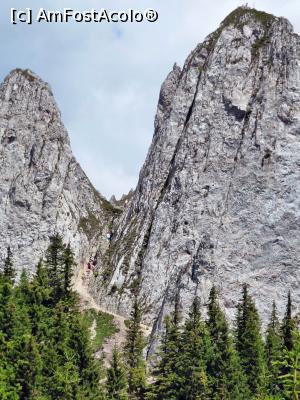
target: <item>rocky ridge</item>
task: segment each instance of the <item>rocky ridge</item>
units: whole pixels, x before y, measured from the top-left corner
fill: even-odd
[[[223,303],[229,316],[233,317],[235,306],[243,283],[248,283],[264,320],[268,317],[272,300],[276,300],[282,314],[287,290],[291,288],[296,305],[300,305],[299,277],[300,272],[300,40],[287,20],[242,6],[228,16],[216,31],[207,37],[189,56],[182,70],[176,64],[162,85],[155,122],[155,130],[152,143],[140,175],[138,184],[133,196],[115,228],[114,236],[90,286],[98,302],[110,310],[126,316],[137,289],[145,308],[145,322],[153,326],[153,334],[160,329],[164,315],[172,309],[175,299],[179,297],[182,310],[186,310],[194,296],[198,295],[205,305],[212,284],[216,284],[220,290]]]
[[[85,278],[89,279],[89,289],[102,309],[128,317],[133,297],[138,294],[143,304],[145,312],[144,323],[152,327],[152,338],[161,328],[164,315],[172,310],[175,299],[179,299],[183,313],[197,294],[205,305],[212,284],[218,285],[225,309],[232,319],[243,282],[248,283],[264,320],[268,317],[271,301],[277,300],[279,311],[283,313],[284,297],[288,289],[292,289],[295,305],[300,306],[299,277],[300,249],[300,40],[287,20],[241,6],[228,16],[216,31],[210,35],[191,53],[182,69],[175,64],[162,86],[155,120],[153,140],[139,178],[136,190],[119,201],[108,202],[93,187],[72,154],[68,137],[49,86],[29,70],[13,70],[0,87],[0,263],[4,259],[7,245],[12,247],[17,268],[32,271],[48,244],[49,236],[59,232],[74,248],[77,262],[84,266]]]
[[[117,210],[95,190],[72,154],[68,135],[61,120],[61,116],[49,85],[29,70],[16,69],[9,74],[0,87],[0,166],[1,174],[0,197],[0,261],[2,265],[7,246],[11,246],[16,267],[19,271],[24,268],[28,271],[33,272],[38,261],[49,243],[49,237],[56,233],[63,235],[64,239],[70,243],[75,252],[76,260],[80,263],[86,261],[91,257],[96,264],[95,255],[100,256],[107,246],[106,234]]]

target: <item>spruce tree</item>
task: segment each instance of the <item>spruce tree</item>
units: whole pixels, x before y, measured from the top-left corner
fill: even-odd
[[[247,383],[252,394],[255,395],[259,393],[263,384],[264,368],[264,350],[263,343],[260,331],[260,322],[257,310],[254,302],[249,294],[246,283],[243,287],[243,293],[241,302],[238,306],[236,322],[236,346],[241,363],[242,368],[247,379]]]
[[[299,400],[300,396],[300,335],[299,331],[294,332],[293,342],[293,346],[291,350],[289,350],[286,348],[284,349],[283,356],[281,361],[276,362],[279,366],[282,372],[279,379],[283,387],[283,393],[280,394],[284,396],[283,398],[287,400]]]
[[[18,298],[26,303],[29,300],[31,288],[30,287],[30,282],[28,276],[28,275],[25,269],[22,269],[21,276],[20,274],[20,279],[18,283],[18,288],[17,286],[16,294]]]
[[[111,364],[107,371],[107,380],[106,384],[107,400],[128,400],[127,389],[127,379],[125,367],[122,360],[119,352],[115,346],[113,351]]]
[[[1,348],[0,371],[0,399],[11,400],[20,400],[20,386],[16,387],[15,382],[15,370],[14,366],[10,363],[8,363],[6,359],[3,355],[2,349]]]
[[[64,293],[66,297],[70,294],[72,286],[73,269],[74,265],[74,254],[71,249],[70,244],[68,244],[64,252]]]
[[[209,396],[210,393],[209,382],[207,374],[207,365],[208,361],[211,357],[211,344],[207,329],[204,322],[202,321],[200,309],[200,303],[198,298],[195,298],[193,302],[180,339],[180,345],[177,364],[175,364],[176,371],[178,375],[179,394],[178,398],[186,400],[206,400]]]
[[[180,367],[181,347],[181,334],[179,326],[181,320],[180,309],[180,299],[179,294],[177,292],[174,303],[174,311],[170,315],[166,315],[164,322],[164,330],[158,354],[158,361],[153,371],[153,375],[155,380],[154,384],[152,384],[151,389],[147,395],[149,399],[163,400],[167,398],[171,400],[179,399],[179,392],[182,385],[182,378],[179,374]]]
[[[1,291],[0,296],[1,300],[0,307],[0,327],[1,331],[5,336],[7,340],[11,339],[13,335],[15,326],[16,304],[14,297],[14,289],[10,280],[4,279],[1,285]]]
[[[33,278],[31,285],[31,311],[32,333],[36,336],[42,341],[46,333],[49,322],[49,307],[53,305],[51,296],[53,293],[53,289],[50,287],[48,275],[45,267],[42,261],[40,260],[37,266],[36,274]]]
[[[243,399],[248,393],[244,375],[239,364],[239,360],[233,345],[225,315],[219,304],[217,291],[214,285],[210,292],[208,306],[208,313],[207,326],[209,333],[212,347],[211,356],[208,363],[208,372],[210,379],[211,389],[215,399],[230,399],[234,400]]]
[[[68,331],[68,345],[75,353],[75,366],[78,372],[80,385],[76,385],[76,398],[81,399],[102,400],[104,396],[102,389],[99,384],[101,373],[101,369],[97,360],[95,360],[92,350],[90,337],[90,333],[87,326],[83,322],[82,315],[79,313],[76,296],[73,296],[74,304],[70,311],[68,311],[69,316]],[[63,309],[69,310],[69,306]],[[80,398],[79,393],[83,393],[82,394]],[[65,356],[68,356],[67,352]]]
[[[10,247],[8,247],[7,250],[7,256],[4,263],[3,276],[6,281],[12,284],[14,284],[14,279],[15,281],[16,273],[13,264],[13,260],[12,253]]]
[[[216,399],[225,400],[227,395],[228,400],[243,400],[251,398],[250,390],[247,382],[247,378],[241,366],[240,359],[234,345],[232,338],[230,336],[229,341],[228,350],[230,355],[229,360],[230,360],[226,366],[225,372],[223,374],[226,378],[226,382],[222,378],[221,382],[223,382],[223,392],[219,390],[219,397],[216,397]],[[223,393],[224,393],[224,397],[222,397]]]
[[[33,282],[35,282],[41,287],[45,287],[49,286],[49,277],[44,264],[42,260],[40,260],[37,265],[36,272],[36,274],[33,280]]]
[[[124,350],[125,352],[126,366],[128,369],[128,387],[130,399],[142,399],[145,393],[146,381],[146,375],[145,362],[143,356],[143,350],[145,346],[145,342],[141,326],[142,313],[141,306],[138,300],[137,295],[135,297],[127,328],[126,339]]]
[[[79,310],[78,298],[70,288],[71,256],[71,251],[65,246],[60,238],[56,237],[50,243],[45,263],[39,262],[37,269],[37,274],[31,281],[23,270],[19,282],[14,286],[11,272],[11,253],[9,255],[5,273],[0,276],[0,399],[6,399],[39,400],[43,399],[82,400],[105,400],[100,384],[100,371],[99,366],[93,356],[90,341],[90,334]],[[69,294],[67,300],[63,292],[66,287]],[[66,275],[65,263],[70,266]],[[66,250],[69,257],[66,263]]]
[[[268,378],[268,386],[269,392],[273,395],[278,394],[279,390],[279,384],[278,379],[280,368],[279,370],[278,362],[281,357],[282,347],[282,343],[280,333],[280,324],[277,315],[276,305],[273,301],[272,311],[269,324],[268,325],[266,333],[265,349]]]
[[[282,327],[282,332],[283,344],[285,348],[289,351],[291,351],[293,347],[294,336],[295,326],[295,322],[292,316],[292,304],[291,293],[289,290],[288,295],[288,297],[285,315],[283,320]]]
[[[57,234],[50,238],[50,244],[46,252],[46,256],[45,265],[48,277],[48,282],[53,292],[53,298],[54,302],[58,302],[62,297],[64,293],[65,277],[65,246],[63,243],[62,237]]]
[[[35,339],[33,336],[25,334],[15,340],[13,351],[13,359],[16,360],[15,365],[15,383],[16,387],[20,386],[20,399],[36,399],[41,393],[41,379],[42,361],[42,357],[39,353],[37,344]]]
[[[164,330],[158,354],[158,362],[153,371],[154,382],[147,394],[147,399],[163,400],[167,399],[172,400],[177,400],[179,397],[179,389],[181,388],[178,367],[179,367],[180,345],[180,335],[178,323],[178,314],[176,310],[172,316],[166,315],[164,322]]]

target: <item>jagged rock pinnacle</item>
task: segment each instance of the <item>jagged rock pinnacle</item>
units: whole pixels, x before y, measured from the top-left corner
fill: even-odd
[[[145,322],[153,327],[153,335],[161,329],[164,315],[172,310],[174,302],[178,297],[184,315],[196,294],[205,305],[212,284],[219,288],[224,307],[232,319],[242,285],[246,282],[256,299],[263,321],[267,320],[273,300],[277,301],[279,311],[283,313],[285,292],[291,288],[295,304],[300,305],[299,281],[300,277],[300,195],[299,176],[300,154],[300,40],[287,20],[246,7],[240,7],[223,20],[222,24],[190,53],[182,69],[175,64],[161,88],[155,121],[154,136],[135,191],[119,201],[114,200],[117,210],[96,192],[72,155],[67,134],[49,86],[29,70],[13,70],[0,87],[0,258],[4,258],[6,246],[10,245],[16,256],[16,266],[32,270],[47,245],[49,236],[58,230],[74,247],[78,262],[96,254],[90,288],[102,307],[125,316],[129,314],[133,298],[138,295],[145,309]]]
[[[108,253],[98,271],[104,285],[95,292],[101,302],[108,308],[126,315],[130,309],[131,299],[137,288],[147,311],[145,320],[153,326],[153,332],[160,329],[164,315],[172,310],[174,299],[179,297],[183,315],[196,294],[205,305],[212,283],[218,286],[228,314],[232,319],[242,284],[246,282],[255,295],[261,315],[266,321],[273,300],[277,300],[279,311],[283,311],[285,294],[289,288],[294,290],[295,304],[300,305],[299,279],[300,263],[300,199],[299,172],[300,156],[300,42],[288,20],[243,7],[230,14],[215,32],[209,35],[188,57],[182,70],[176,67],[169,74],[161,89],[152,144],[141,172],[137,189],[124,214],[119,221]]]
[[[106,246],[105,235],[112,217],[113,209],[106,200],[101,197],[93,187],[72,154],[67,133],[60,118],[60,113],[49,86],[36,75],[28,70],[15,69],[6,78],[0,87],[0,168],[1,172],[0,197],[0,265],[5,256],[6,247],[10,246],[13,252],[15,265],[19,271],[24,268],[32,272],[48,244],[50,236],[56,233],[62,234],[65,240],[71,243],[78,261],[82,262],[95,255],[102,242]]]

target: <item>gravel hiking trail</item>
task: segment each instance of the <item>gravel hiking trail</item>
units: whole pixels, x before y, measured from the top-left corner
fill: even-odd
[[[125,322],[126,318],[116,314],[107,311],[100,306],[96,302],[89,292],[88,289],[88,277],[85,272],[84,267],[81,267],[75,279],[74,284],[74,290],[79,294],[80,298],[80,304],[81,310],[93,309],[99,312],[103,312],[109,314],[113,316],[113,322],[117,329],[117,331],[113,335],[106,339],[104,343],[102,348],[98,350],[95,354],[95,358],[102,358],[103,356],[105,366],[108,366],[112,353],[114,347],[117,346],[119,349],[123,347],[126,337],[126,327]],[[96,321],[94,320],[90,329],[92,340],[96,335]],[[150,331],[148,326],[142,325],[142,329],[146,337],[149,335]]]

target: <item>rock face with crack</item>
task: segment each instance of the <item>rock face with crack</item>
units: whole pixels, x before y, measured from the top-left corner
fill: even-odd
[[[206,301],[212,284],[218,285],[227,314],[232,318],[242,283],[248,283],[264,320],[268,317],[272,300],[277,301],[280,312],[284,309],[285,297],[288,289],[292,290],[296,305],[300,303],[299,279],[300,275],[300,40],[287,20],[246,8],[239,8],[225,19],[218,30],[207,37],[189,56],[182,70],[176,64],[161,88],[152,144],[141,172],[137,189],[118,223],[109,249],[99,266],[98,277],[91,285],[99,301],[109,310],[127,315],[130,309],[133,294],[137,289],[146,309],[145,322],[153,325],[153,332],[160,329],[163,316],[172,309],[175,298],[179,296],[182,309],[186,310],[195,295]]]
[[[268,317],[271,302],[276,299],[279,311],[283,312],[287,290],[292,289],[295,305],[300,306],[299,280],[300,276],[300,40],[287,20],[243,7],[232,12],[213,33],[190,54],[182,70],[176,64],[161,87],[152,144],[141,172],[136,190],[113,205],[104,199],[93,187],[72,154],[68,137],[49,86],[28,70],[14,70],[0,86],[0,264],[4,259],[7,246],[11,246],[18,270],[24,268],[32,272],[48,244],[49,237],[58,231],[72,246],[79,264],[92,257],[94,265],[90,288],[101,307],[128,317],[135,294],[139,296],[145,308],[144,322],[153,326],[153,333],[160,330],[164,315],[172,310],[175,299],[179,300],[184,313],[197,294],[205,305],[211,286],[216,283],[228,314],[232,319],[242,284],[248,283],[264,320]],[[125,212],[115,218],[123,206]]]
[[[13,251],[15,265],[19,271],[23,268],[31,272],[48,245],[50,236],[56,233],[61,234],[74,250],[78,262],[84,261],[106,246],[106,235],[115,210],[93,187],[72,154],[67,133],[61,121],[60,113],[53,97],[50,87],[37,76],[28,70],[16,70],[11,72],[0,87],[0,169],[1,173],[0,196],[0,264],[2,264],[8,245]]]

